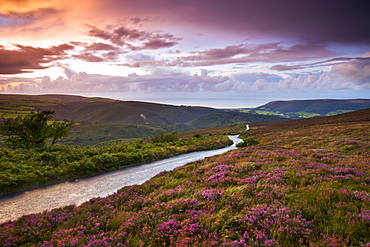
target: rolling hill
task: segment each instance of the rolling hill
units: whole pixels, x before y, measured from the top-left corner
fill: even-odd
[[[88,97],[65,95],[14,95],[0,94],[0,118],[5,119],[27,114],[33,111],[44,110],[51,110],[55,111],[53,118],[54,121],[68,121],[79,123],[72,131],[71,136],[71,144],[84,145],[91,145],[107,141],[124,138],[135,138],[146,137],[176,130],[182,131],[242,122],[248,122],[252,123],[288,120],[278,116],[266,116],[254,114],[228,111],[206,107],[188,106],[178,106],[131,101],[124,101],[94,97]]]
[[[222,117],[229,117],[229,122],[232,123],[239,120],[256,122],[259,121],[281,121],[285,118],[273,117],[269,117],[257,115],[231,112],[227,112],[223,110],[206,107],[188,106],[178,106],[131,101],[122,101],[103,98],[62,95],[41,95],[37,96],[31,95],[6,95],[2,94],[0,97],[0,118],[6,118],[13,117],[24,114],[27,114],[32,111],[43,110],[52,110],[56,112],[52,120],[59,121],[71,121],[79,123],[110,123],[133,124],[150,124],[155,125],[162,124],[166,125],[185,124],[198,118],[213,113],[223,113]],[[216,123],[209,123],[214,127]],[[237,117],[235,121],[231,119]],[[209,122],[209,119],[204,120]]]
[[[260,114],[281,116],[294,119],[314,117],[321,116],[329,116],[363,109],[370,108],[370,99],[353,99],[343,100],[326,99],[322,100],[303,100],[281,101],[273,101],[259,107],[250,109],[249,110],[250,113],[255,113]]]
[[[114,123],[137,124],[167,124],[169,125],[188,122],[200,116],[217,110],[212,108],[196,107],[177,106],[149,103],[130,101],[122,101],[103,98],[62,95],[41,95],[37,96],[31,95],[0,95],[0,118],[6,118],[13,117],[22,114],[26,114],[31,111],[44,110],[51,110],[55,111],[54,120],[94,123]]]
[[[353,122],[370,122],[370,108],[360,110],[346,113],[330,116],[326,116],[310,118],[302,119],[294,119],[287,121],[275,123],[270,122],[264,123],[257,123],[252,126],[256,127],[271,128],[279,130],[284,129],[282,130],[290,129],[288,130],[299,128],[307,128],[311,126],[322,126],[332,124],[345,124]]]

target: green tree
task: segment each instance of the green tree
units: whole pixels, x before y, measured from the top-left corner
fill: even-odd
[[[48,141],[49,141],[51,145],[55,144],[58,140],[65,136],[69,135],[69,127],[73,125],[73,123],[67,122],[53,122],[52,124],[48,124],[48,121],[50,121],[55,111],[45,110],[40,112],[32,112],[29,114],[24,116],[20,116],[15,119],[8,119],[3,122],[0,126],[0,134],[6,137],[4,139],[6,145],[11,148],[24,148],[28,149],[33,148],[41,148],[47,145]]]
[[[51,145],[55,144],[58,140],[60,140],[64,137],[68,136],[70,132],[70,130],[71,129],[67,128],[73,125],[73,123],[67,122],[53,122],[49,127],[51,141]]]

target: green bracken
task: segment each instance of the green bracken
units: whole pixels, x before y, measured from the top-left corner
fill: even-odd
[[[141,141],[131,144],[126,144],[110,146],[90,147],[55,145],[42,148],[10,150],[11,149],[0,149],[0,195],[7,193],[53,183],[60,181],[97,174],[118,169],[125,167],[149,162],[170,157],[189,152],[221,148],[232,143],[225,135],[215,135],[198,138],[199,137],[177,138],[176,132],[172,133],[164,134],[153,138],[154,141]]]

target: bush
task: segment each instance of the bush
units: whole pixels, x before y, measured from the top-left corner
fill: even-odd
[[[162,133],[161,135],[157,136],[156,136],[151,139],[152,143],[165,143],[172,142],[178,140],[178,135],[177,137],[178,132],[176,131],[174,131],[170,133]]]
[[[246,138],[248,139],[244,139],[243,142],[236,145],[238,147],[244,147],[252,145],[256,145],[260,143],[255,139],[253,138]]]

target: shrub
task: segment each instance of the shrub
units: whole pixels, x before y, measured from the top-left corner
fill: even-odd
[[[154,143],[165,143],[172,142],[178,140],[178,135],[177,137],[178,132],[176,131],[174,131],[170,133],[162,133],[161,135],[153,137],[151,140]]]
[[[253,138],[246,138],[248,139],[244,139],[243,142],[236,145],[238,147],[244,147],[252,145],[256,145],[260,143],[255,139]]]

